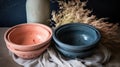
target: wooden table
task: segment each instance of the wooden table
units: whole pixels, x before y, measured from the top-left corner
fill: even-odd
[[[7,50],[4,40],[3,36],[4,38],[4,32],[9,28],[0,28],[0,67],[23,67],[17,64],[13,61],[11,56],[9,55],[8,48]]]

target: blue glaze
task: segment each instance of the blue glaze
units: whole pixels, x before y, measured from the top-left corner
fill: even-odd
[[[74,51],[82,51],[90,49],[96,47],[94,46],[98,46],[97,45],[100,40],[101,36],[99,31],[94,27],[87,24],[79,23],[69,23],[71,24],[67,24],[59,27],[54,31],[53,38],[54,42],[55,40],[56,45],[57,45],[63,49],[65,50]]]
[[[68,51],[64,50],[57,46],[56,47],[57,49],[59,53],[60,53],[64,56],[70,58],[74,58],[72,59],[77,58],[83,58],[91,56],[94,52],[95,49],[90,50],[88,51],[80,52],[76,52]]]

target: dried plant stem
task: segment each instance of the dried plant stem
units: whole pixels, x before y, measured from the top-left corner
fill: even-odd
[[[57,14],[54,10],[52,13],[53,18],[51,19],[54,20],[56,22],[56,26],[64,25],[64,24],[76,22],[84,23],[89,24],[96,27],[96,28],[100,30],[102,37],[101,42],[99,43],[101,43],[108,47],[112,49],[120,48],[120,33],[119,29],[120,29],[118,25],[119,24],[107,23],[109,22],[104,22],[105,18],[97,19],[95,15],[93,15],[89,16],[92,11],[88,10],[89,9],[84,9],[85,5],[86,7],[86,2],[80,2],[80,0],[70,0],[72,1],[68,1],[68,3],[67,3],[63,1],[58,1],[60,8],[60,10]]]

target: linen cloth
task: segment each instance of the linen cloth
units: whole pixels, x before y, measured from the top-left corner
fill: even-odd
[[[102,63],[103,64],[109,61],[111,54],[111,53],[107,48],[102,45],[99,45],[96,50],[94,54],[92,56],[82,59],[77,58],[73,59],[67,58],[58,53],[54,48],[55,47],[50,47],[45,51],[47,52],[45,52],[37,58],[36,59],[32,59],[28,60],[17,57],[16,55],[11,52],[10,53],[10,54],[15,62],[19,64],[20,65],[24,66],[25,67],[89,67],[87,66],[92,67],[103,67]]]

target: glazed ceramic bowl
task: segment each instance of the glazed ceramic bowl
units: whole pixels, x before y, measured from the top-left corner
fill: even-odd
[[[6,45],[8,45],[16,50],[25,51],[30,51],[38,49],[48,44],[51,40],[52,34],[52,30],[47,26],[43,24],[33,23],[29,23],[27,24],[26,22],[25,24],[21,24],[14,26],[7,30],[4,36],[4,39],[6,43]]]
[[[39,49],[31,51],[20,51],[13,48],[8,45],[7,46],[8,49],[13,53],[19,57],[25,59],[31,59],[36,58],[42,54],[44,51],[45,53],[45,51],[49,46],[50,44],[47,45]]]
[[[78,58],[83,58],[91,56],[94,52],[95,49],[90,50],[88,51],[76,52],[69,51],[61,49],[60,47],[56,46],[57,49],[59,53],[68,58],[73,58],[71,59]]]
[[[85,51],[89,49],[91,49],[97,46],[99,41],[100,41],[101,36],[99,31],[94,27],[90,25],[81,23],[71,23],[69,24],[63,25],[59,27],[56,29],[55,30],[53,35],[53,39],[56,45],[65,50],[70,51],[78,52],[81,51]]]

